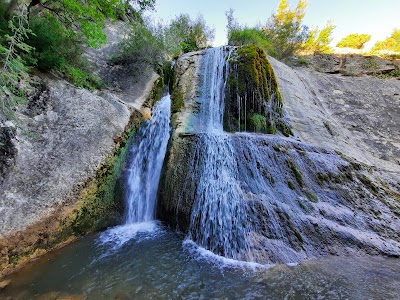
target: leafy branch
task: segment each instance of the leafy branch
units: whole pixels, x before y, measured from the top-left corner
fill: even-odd
[[[24,42],[28,38],[28,34],[32,34],[31,29],[30,31],[26,14],[22,10],[10,20],[8,25],[11,33],[11,35],[5,35],[5,45],[0,45],[1,70],[0,79],[0,107],[3,114],[9,117],[13,115],[14,107],[19,103],[26,92],[26,88],[23,88],[21,83],[24,82],[26,87],[29,86],[30,81],[28,73],[29,70],[25,62],[21,56],[21,53],[30,53],[34,48]]]

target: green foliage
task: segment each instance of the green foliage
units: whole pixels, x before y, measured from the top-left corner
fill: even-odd
[[[273,44],[273,50],[269,54],[279,59],[284,59],[289,57],[299,50],[306,39],[307,35],[307,30],[302,24],[303,19],[305,14],[305,10],[307,6],[307,0],[300,0],[294,9],[289,8],[288,0],[281,0],[278,6],[277,12],[271,16],[265,25],[262,30],[269,39],[272,46]]]
[[[0,44],[0,65],[1,69],[0,78],[0,111],[9,118],[13,118],[15,106],[20,103],[24,102],[26,90],[29,88],[30,80],[28,73],[29,70],[24,60],[21,55],[21,53],[30,53],[33,48],[26,44],[25,40],[31,32],[28,27],[26,17],[24,14],[13,16],[13,19],[9,21],[9,27],[10,35],[6,34],[3,44]]]
[[[153,8],[155,0],[137,0],[133,1],[117,0],[87,0],[83,1],[67,0],[61,0],[57,1],[47,1],[42,3],[41,1],[31,1],[28,7],[28,14],[40,17],[44,14],[49,13],[56,17],[66,29],[73,28],[76,32],[80,34],[83,41],[92,47],[98,47],[106,42],[106,37],[102,30],[103,30],[106,19],[115,19],[134,14],[135,10],[131,5],[135,5],[142,9],[149,9]],[[24,2],[23,0],[16,0],[17,4]],[[11,1],[9,9],[13,3]]]
[[[309,31],[306,39],[299,50],[303,54],[326,53],[330,53],[331,49],[329,45],[333,39],[332,34],[335,27],[330,21],[326,26],[320,30],[318,27],[314,29]]]
[[[101,86],[100,80],[92,74],[86,71],[87,61],[82,55],[84,52],[80,35],[75,31],[71,29],[67,29],[56,17],[49,13],[45,13],[38,17],[32,18],[30,25],[33,33],[26,42],[35,50],[29,55],[37,62],[37,66],[44,71],[55,71],[61,73],[65,78],[76,86],[86,88],[92,90]]]
[[[367,34],[349,34],[349,35],[342,39],[336,46],[342,48],[346,48],[361,49],[363,48],[365,43],[366,43],[371,40],[371,35]]]
[[[397,70],[393,70],[387,73],[375,74],[373,74],[375,77],[383,79],[390,79],[394,78],[396,79],[400,79],[400,71],[398,68]]]
[[[228,41],[228,45],[241,46],[248,45],[252,44],[257,46],[262,49],[267,53],[270,53],[273,49],[269,41],[267,36],[260,30],[256,28],[249,28],[245,27],[243,28],[233,29],[229,32]]]
[[[67,80],[73,84],[78,87],[85,88],[91,90],[102,87],[102,83],[98,77],[94,75],[84,71],[82,69],[76,68],[72,66],[67,66],[65,70],[64,69],[64,74]]]
[[[83,50],[80,39],[74,31],[67,29],[51,14],[46,14],[40,17],[33,17],[30,23],[31,30],[34,34],[29,36],[27,43],[35,49],[32,53],[35,60],[37,60],[37,66],[43,70],[48,71],[55,70],[64,71],[67,65],[74,65],[76,66],[81,64]]]
[[[267,121],[265,116],[260,114],[255,113],[248,115],[248,121],[252,131],[257,132],[265,132],[267,128]]]
[[[150,65],[154,67],[154,69],[161,69],[165,59],[164,54],[164,47],[161,40],[155,36],[144,22],[139,21],[135,21],[131,23],[130,33],[121,43],[120,47],[122,50],[120,54],[115,58],[115,62],[128,64],[131,66],[133,71],[140,71],[143,67],[143,65]]]
[[[319,53],[327,53],[331,51],[329,44],[332,40],[332,33],[335,26],[330,22],[320,30],[318,27],[309,31],[307,26],[302,25],[302,23],[307,5],[307,0],[300,0],[295,8],[291,9],[287,0],[281,0],[276,13],[271,15],[266,24],[260,28],[251,28],[240,26],[234,17],[232,9],[226,12],[228,23],[227,27],[228,33],[228,44],[239,46],[252,44],[257,46],[270,55],[282,60],[284,60],[296,53],[310,54]]]
[[[396,52],[400,52],[400,29],[394,29],[391,35],[391,36],[386,39],[385,40],[376,42],[376,43],[372,49],[372,52],[383,50]]]
[[[203,17],[200,15],[193,21],[188,14],[181,14],[174,19],[164,30],[163,37],[163,42],[167,52],[170,56],[175,57],[188,52],[206,48],[210,42],[214,39],[214,29],[209,28],[206,24]]]
[[[255,45],[263,50],[267,53],[272,52],[272,47],[269,41],[267,36],[258,28],[251,28],[244,26],[240,26],[235,18],[233,14],[235,12],[231,9],[225,13],[227,18],[228,23],[227,27],[228,37],[228,44],[234,46]]]

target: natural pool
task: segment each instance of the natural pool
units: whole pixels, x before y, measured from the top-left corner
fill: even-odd
[[[43,257],[8,277],[11,281],[10,285],[0,292],[0,299],[400,299],[400,259],[375,257],[340,258],[336,257],[307,261],[295,266],[279,265],[266,267],[255,264],[242,264],[215,256],[187,241],[183,242],[184,237],[155,222],[148,222],[139,224],[120,226],[78,241]]]

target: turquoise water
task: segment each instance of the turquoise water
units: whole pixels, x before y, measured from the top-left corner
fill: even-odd
[[[184,237],[155,222],[149,222],[132,225],[126,225],[113,228],[101,234],[85,238],[43,257],[10,276],[11,284],[0,292],[0,299],[400,299],[400,259],[375,257],[342,258],[334,257],[309,261],[293,266],[284,265],[266,266],[240,263],[218,257],[188,241],[183,241]]]

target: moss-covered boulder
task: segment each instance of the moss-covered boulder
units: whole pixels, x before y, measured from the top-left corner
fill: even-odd
[[[230,60],[229,75],[227,80],[224,121],[224,129],[231,132],[240,131],[260,132],[274,134],[279,130],[286,136],[292,135],[292,131],[284,118],[282,99],[273,70],[263,50],[254,45],[247,45],[239,48],[231,55]]]

